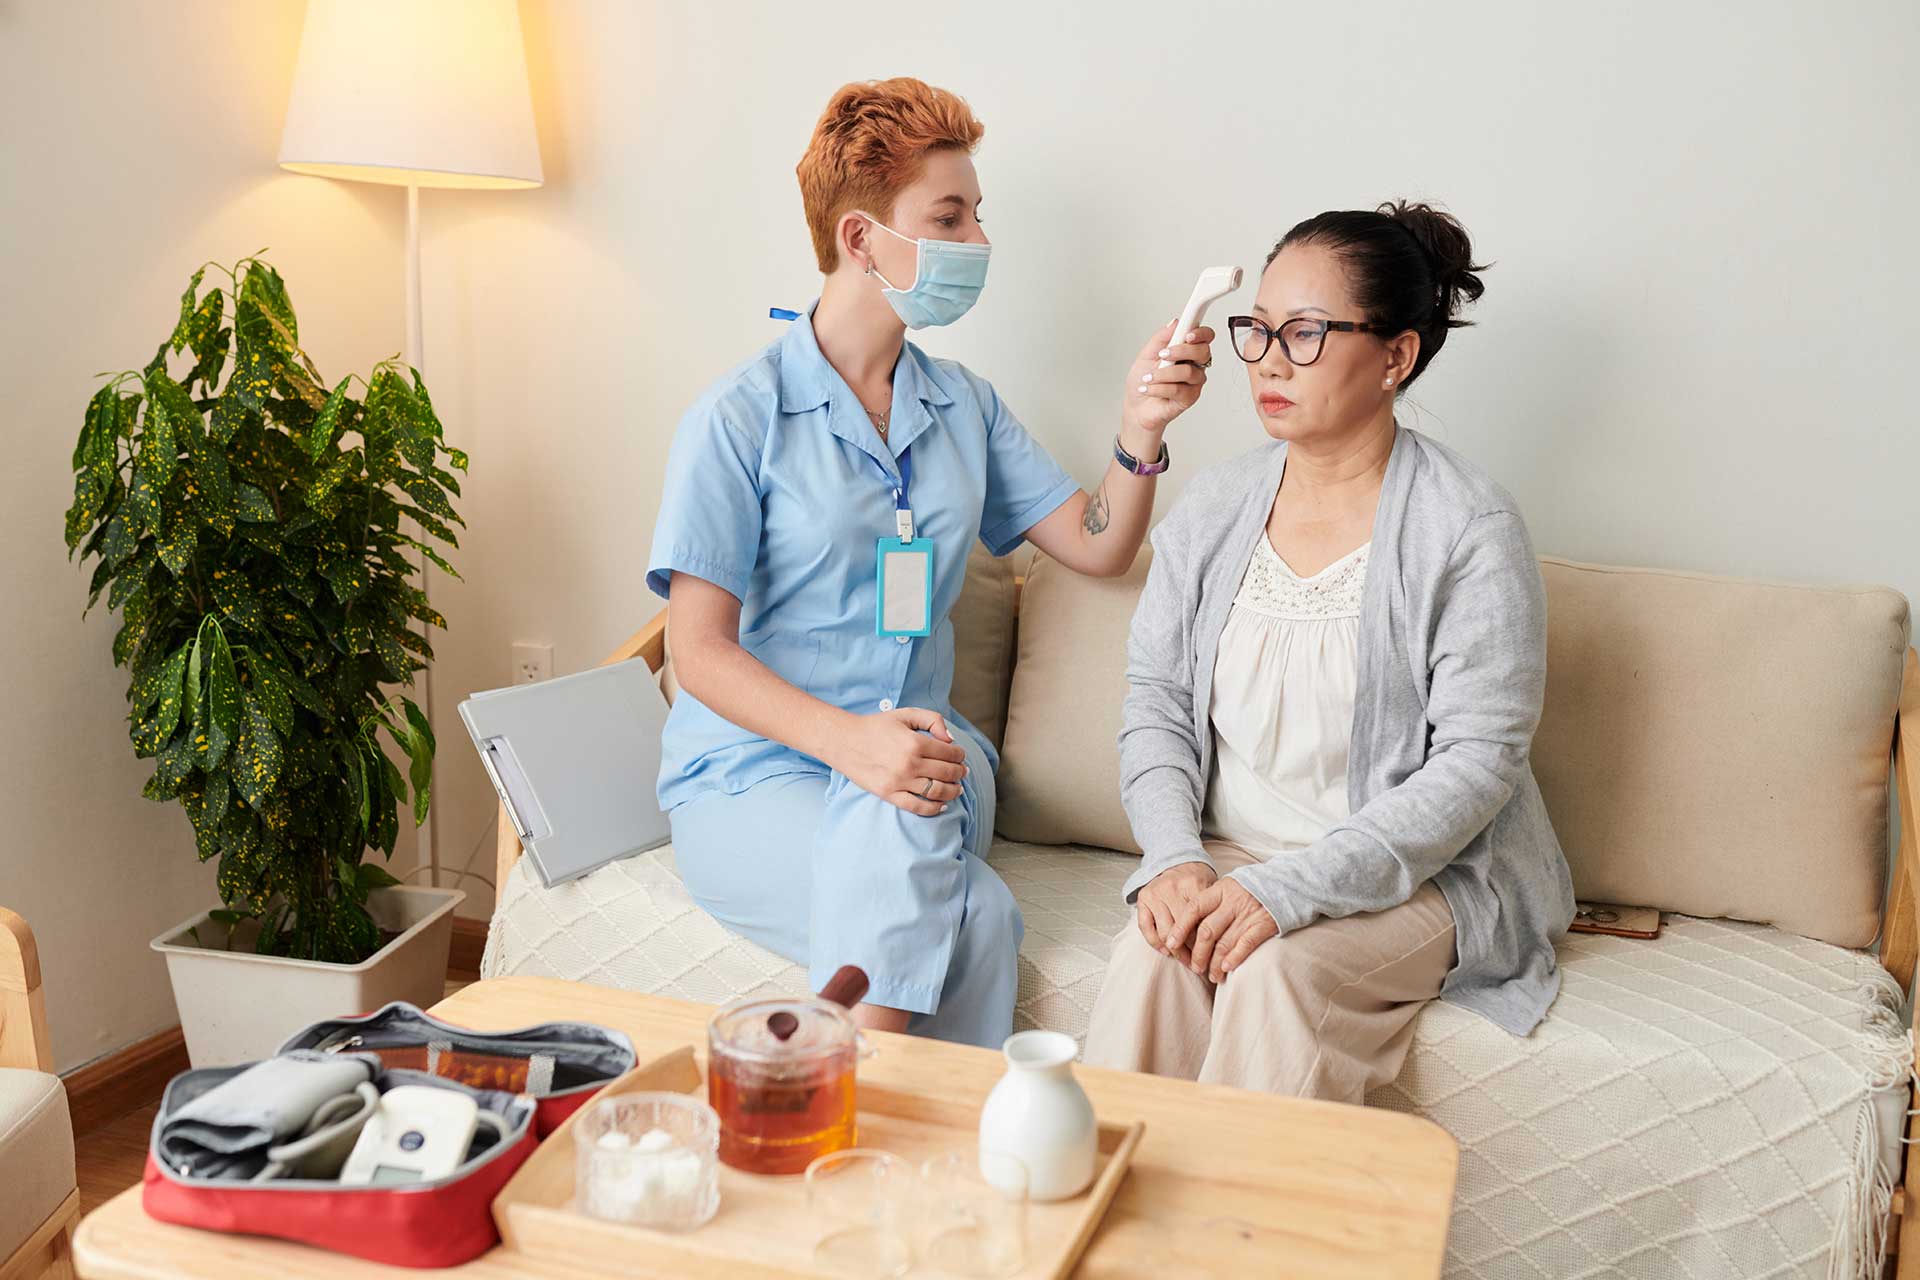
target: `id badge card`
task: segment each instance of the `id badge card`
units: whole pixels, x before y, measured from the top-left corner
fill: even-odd
[[[877,544],[877,607],[876,630],[879,636],[925,637],[931,634],[931,612],[933,577],[933,545],[930,539],[918,538],[904,541],[897,537],[882,537]]]

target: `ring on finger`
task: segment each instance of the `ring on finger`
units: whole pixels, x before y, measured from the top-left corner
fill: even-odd
[[[921,798],[929,801],[933,798],[929,795],[934,784],[934,780],[930,778],[925,780],[925,784],[919,793]]]

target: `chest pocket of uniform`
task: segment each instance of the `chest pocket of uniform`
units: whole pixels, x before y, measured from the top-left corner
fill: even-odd
[[[815,683],[822,643],[818,635],[779,630],[741,636],[741,645],[755,658],[790,684],[805,692],[816,693]]]

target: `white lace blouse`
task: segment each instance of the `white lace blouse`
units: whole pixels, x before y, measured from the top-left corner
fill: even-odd
[[[1370,542],[1308,578],[1299,577],[1280,557],[1262,531],[1219,641],[1210,705],[1215,752],[1203,824],[1206,834],[1234,842],[1262,860],[1303,849],[1348,815],[1347,768],[1357,675],[1360,613]]]

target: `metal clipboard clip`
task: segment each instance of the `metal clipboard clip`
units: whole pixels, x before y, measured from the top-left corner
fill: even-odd
[[[551,829],[526,777],[506,738],[495,736],[485,740],[480,759],[522,843],[551,835]]]

